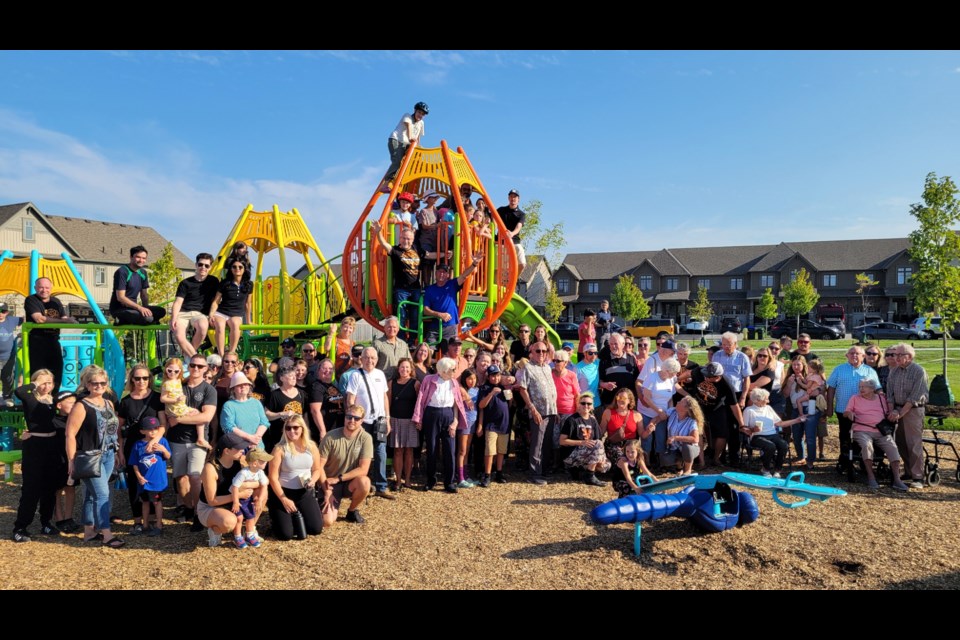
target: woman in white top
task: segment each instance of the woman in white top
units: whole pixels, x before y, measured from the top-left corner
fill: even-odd
[[[772,356],[771,366],[774,370],[773,383],[770,393],[769,404],[780,417],[786,416],[786,402],[782,392],[786,371],[786,363],[780,359],[781,349],[779,342],[775,341],[769,344],[767,348]]]
[[[749,446],[760,450],[763,467],[762,476],[780,478],[780,473],[788,447],[787,442],[779,434],[778,428],[794,425],[804,421],[804,417],[783,421],[768,404],[769,392],[759,388],[750,391],[749,396],[753,404],[745,409],[743,413],[744,425],[742,431],[749,439]]]
[[[282,436],[273,450],[268,472],[270,490],[267,505],[271,520],[273,532],[277,539],[285,541],[293,538],[295,534],[293,520],[299,512],[302,517],[307,535],[316,535],[322,533],[323,521],[321,512],[314,489],[321,470],[319,451],[316,444],[311,440],[303,416],[295,414],[284,422]]]
[[[660,368],[655,374],[648,375],[642,386],[642,392],[643,404],[638,408],[643,417],[643,422],[645,427],[665,421],[667,417],[666,411],[671,406],[673,396],[677,389],[676,378],[681,369],[679,362],[674,358],[669,358],[661,363]],[[652,435],[642,439],[642,446],[645,453],[649,455],[651,448],[655,450],[659,457],[666,453],[666,443],[667,433],[666,429],[656,429]]]

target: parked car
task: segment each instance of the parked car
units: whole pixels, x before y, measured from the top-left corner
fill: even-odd
[[[646,337],[655,338],[661,335],[674,335],[677,333],[675,324],[672,319],[658,318],[645,318],[634,322],[632,327],[627,330],[630,335],[635,338]]]
[[[833,319],[835,320],[826,320],[820,323],[826,326],[832,327],[836,329],[840,332],[842,338],[846,333],[846,328],[844,322],[841,320]]]
[[[881,339],[896,339],[919,340],[927,339],[931,336],[926,332],[921,330],[917,330],[910,326],[889,322],[880,322],[858,326],[853,331],[853,337],[863,342]]]
[[[926,317],[919,317],[910,323],[910,328],[916,331],[926,331],[931,337],[940,338],[943,334],[942,318],[938,316],[930,316]]]
[[[562,340],[569,341],[574,341],[579,338],[578,327],[580,326],[576,323],[570,322],[562,322],[552,325],[552,326]]]
[[[684,330],[690,333],[698,333],[705,332],[709,330],[709,323],[706,321],[695,320],[691,320],[685,325]]]
[[[721,332],[727,332],[740,333],[742,330],[742,324],[739,318],[734,317],[724,319],[721,324]]]
[[[835,340],[844,337],[838,330],[807,319],[800,319],[800,333],[805,333],[816,339],[829,340]],[[794,319],[786,319],[778,321],[769,327],[769,337],[777,339],[786,335],[794,339],[797,339],[797,321]]]

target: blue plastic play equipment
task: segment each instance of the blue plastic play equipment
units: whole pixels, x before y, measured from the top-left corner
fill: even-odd
[[[807,484],[803,472],[793,472],[784,479],[765,478],[757,475],[738,473],[725,473],[717,475],[692,475],[639,485],[642,493],[610,501],[594,508],[590,513],[593,523],[604,525],[626,523],[634,523],[634,553],[640,555],[641,523],[668,517],[687,518],[702,530],[713,533],[752,523],[759,518],[759,508],[753,496],[747,492],[734,490],[731,485],[770,492],[775,502],[784,508],[797,508],[808,505],[811,500],[825,501],[832,497],[847,495],[845,491],[836,488]],[[677,488],[682,490],[668,495],[662,492]],[[786,501],[783,497],[800,498],[796,501]]]

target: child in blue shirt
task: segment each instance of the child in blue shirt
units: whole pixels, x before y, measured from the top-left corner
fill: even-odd
[[[142,504],[142,513],[143,523],[147,530],[147,535],[155,537],[162,534],[162,493],[168,486],[166,461],[171,457],[170,446],[164,437],[157,439],[160,423],[156,417],[148,416],[141,419],[140,424],[141,440],[135,443],[130,456],[130,465],[133,469],[139,484],[138,496]],[[149,527],[150,510],[153,502],[156,525],[153,529]]]

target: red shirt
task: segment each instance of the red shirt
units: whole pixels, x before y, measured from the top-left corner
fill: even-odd
[[[579,342],[578,351],[582,352],[583,348],[588,344],[596,342],[596,331],[595,324],[585,321],[579,325],[578,330]]]

